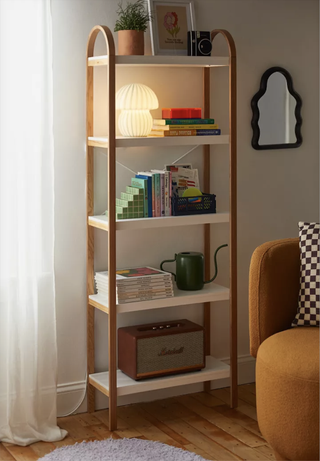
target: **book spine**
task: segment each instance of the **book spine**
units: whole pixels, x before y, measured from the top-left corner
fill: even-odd
[[[164,126],[160,126],[154,125],[152,129],[154,131],[161,131],[182,130],[203,129],[218,129],[220,125],[216,124],[205,124],[207,125],[199,124],[194,124],[188,123],[190,124],[180,125],[179,124],[173,125],[175,124]]]
[[[161,202],[160,200],[161,215],[162,217],[165,216],[165,188],[164,179],[165,175],[164,173],[160,173],[160,186]]]
[[[165,204],[165,216],[170,216],[170,189],[169,185],[170,179],[170,173],[169,171],[165,171],[164,178],[164,186]]]
[[[168,215],[172,216],[173,215],[172,210],[172,171],[169,171],[169,198],[170,214]]]
[[[219,135],[221,134],[221,130],[219,129],[212,129],[214,130],[208,129],[209,130],[203,129],[199,129],[201,130],[196,130],[196,134],[197,136],[212,135]]]
[[[148,196],[148,217],[152,217],[152,177],[150,176],[140,176],[147,180]]]
[[[212,119],[165,119],[165,125],[181,125],[200,124],[214,124],[216,120]]]
[[[161,217],[161,190],[160,175],[159,173],[155,173],[153,176],[155,177],[155,216],[157,217]]]
[[[155,188],[155,175],[152,175],[152,217],[156,217],[156,205]]]
[[[174,130],[170,131],[164,131],[163,134],[165,137],[176,136],[196,136],[197,134],[197,130]]]

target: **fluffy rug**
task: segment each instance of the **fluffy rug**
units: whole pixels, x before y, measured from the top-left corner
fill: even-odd
[[[109,439],[101,441],[87,442],[78,443],[74,445],[59,448],[41,458],[41,460],[48,461],[204,461],[203,457],[162,443],[131,438],[133,439]]]

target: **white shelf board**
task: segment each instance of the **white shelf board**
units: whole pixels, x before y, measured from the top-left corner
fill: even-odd
[[[119,370],[117,372],[117,395],[122,396],[178,386],[203,382],[230,377],[230,366],[218,360],[211,356],[206,356],[206,367],[200,371],[186,373],[163,377],[148,379],[140,381],[136,381],[132,379]],[[93,373],[89,375],[89,381],[93,386],[97,388],[108,396],[109,390],[109,372]]]
[[[145,55],[141,56],[116,56],[116,65],[127,66],[146,66],[151,67],[158,66],[167,67],[165,66],[176,67],[216,67],[229,66],[229,57],[219,57],[211,56],[207,57],[175,56],[156,56]],[[109,59],[107,55],[97,56],[88,58],[88,66],[104,66],[108,65]]]
[[[116,230],[127,230],[146,229],[183,226],[208,224],[223,223],[229,222],[230,215],[227,211],[222,213],[212,213],[195,215],[181,216],[175,216],[132,219],[124,219],[116,221]],[[99,216],[92,216],[88,217],[88,222],[90,226],[108,231],[108,217],[104,215]]]
[[[142,147],[159,147],[191,145],[216,145],[229,144],[229,135],[211,135],[207,136],[183,136],[161,137],[116,137],[116,147],[119,148]],[[108,137],[101,137],[93,136],[88,138],[88,145],[93,147],[108,148]]]
[[[170,307],[177,306],[181,306],[201,303],[210,302],[229,300],[230,294],[229,288],[217,284],[211,283],[210,284],[206,284],[202,290],[190,291],[179,290],[174,283],[174,296],[172,297],[165,298],[148,301],[144,301],[121,304],[117,304],[117,314],[147,310]],[[108,303],[108,298],[100,294],[89,295],[89,304],[107,313],[109,312]]]

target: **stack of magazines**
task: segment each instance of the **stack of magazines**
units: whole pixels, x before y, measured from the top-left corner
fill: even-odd
[[[174,296],[172,280],[171,274],[152,267],[140,267],[117,270],[116,273],[116,300],[117,304],[152,300],[170,297]],[[108,296],[108,271],[96,272],[95,277],[95,281],[98,294],[105,296]]]

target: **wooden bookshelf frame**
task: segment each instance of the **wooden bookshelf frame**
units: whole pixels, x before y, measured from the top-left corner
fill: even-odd
[[[108,27],[99,25],[94,27],[89,34],[86,59],[87,74],[86,93],[86,112],[87,180],[86,185],[87,207],[87,363],[88,385],[88,412],[95,411],[95,389],[99,390],[109,397],[109,429],[112,431],[117,429],[117,368],[116,359],[117,337],[116,272],[116,235],[115,204],[116,149],[115,122],[116,118],[115,99],[116,65],[117,58],[120,65],[144,65],[143,57],[116,57],[112,33]],[[230,365],[231,407],[237,407],[237,239],[237,173],[236,90],[236,50],[232,36],[226,30],[212,30],[211,35],[212,42],[218,34],[222,34],[228,43],[229,51],[229,171],[230,196],[229,209],[230,231],[230,287],[229,291],[230,319]],[[108,148],[108,226],[93,225],[89,218],[93,216],[94,206],[94,167],[93,158],[95,145]],[[94,226],[108,231],[108,260],[109,282],[108,307],[105,307],[88,297],[94,295]],[[108,138],[104,141],[91,142],[93,135],[93,118],[94,66],[107,65],[108,106]],[[108,314],[108,352],[109,358],[108,387],[103,387],[97,379],[89,376],[95,373],[94,323],[94,315],[96,307]],[[190,65],[203,66],[203,98],[204,116],[210,118],[210,67],[226,65],[226,58],[211,59],[206,63],[202,57],[198,60],[190,59]],[[181,64],[178,56],[174,61],[169,57],[145,56],[146,66],[189,66],[187,58],[181,56]],[[203,190],[210,191],[210,144],[205,144],[203,148],[204,182]],[[206,265],[205,270],[207,279],[210,273],[210,224],[204,224],[204,249]],[[204,307],[204,323],[206,334],[205,352],[208,357],[211,349],[210,338],[210,302],[205,302]],[[108,56],[94,57],[94,46],[98,33],[104,35]],[[204,381],[204,387],[207,392],[210,388],[210,381]],[[203,375],[209,378],[212,375],[208,374]],[[150,139],[150,147],[154,140]],[[166,387],[170,387],[167,382]]]

